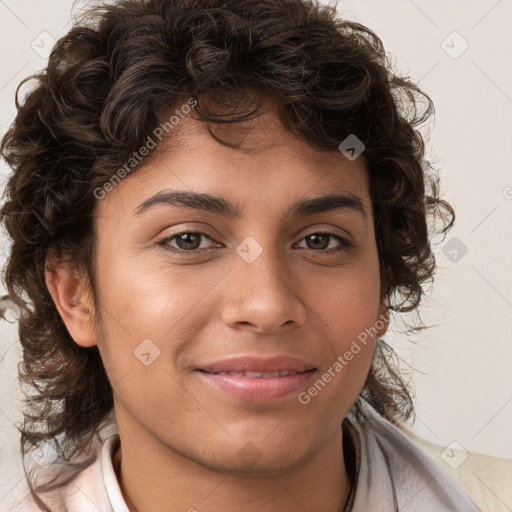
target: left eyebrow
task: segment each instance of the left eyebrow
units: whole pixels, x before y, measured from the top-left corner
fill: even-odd
[[[350,210],[357,213],[366,221],[368,216],[367,212],[360,197],[348,192],[330,194],[322,196],[300,200],[293,204],[283,215],[289,217],[315,214],[338,210]]]
[[[170,206],[183,206],[193,209],[221,215],[237,219],[242,217],[242,209],[240,205],[231,202],[222,197],[206,193],[199,193],[187,191],[164,190],[157,193],[140,204],[135,210],[134,214],[139,215],[156,205],[163,204]],[[339,210],[348,210],[356,212],[366,221],[368,214],[360,197],[348,192],[343,192],[298,200],[284,212],[283,217],[294,217]]]

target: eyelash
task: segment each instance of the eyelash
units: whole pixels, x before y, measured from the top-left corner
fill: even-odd
[[[173,240],[177,237],[184,234],[191,234],[203,236],[212,241],[214,241],[208,234],[198,231],[193,231],[192,230],[175,233],[171,236],[167,236],[158,240],[156,244],[162,246],[168,251],[179,254],[187,254],[194,255],[203,252],[210,252],[216,248],[185,250],[170,246],[169,242]],[[354,246],[350,241],[335,233],[320,231],[310,233],[302,238],[299,242],[312,235],[326,235],[335,238],[340,243],[341,247],[337,249],[321,250],[307,249],[307,250],[318,253],[336,254],[343,251],[350,251]]]

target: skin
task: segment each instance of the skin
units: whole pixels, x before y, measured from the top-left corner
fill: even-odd
[[[85,347],[98,346],[114,392],[115,412],[122,445],[114,459],[119,463],[118,478],[127,503],[138,512],[188,511],[342,511],[351,488],[343,458],[341,423],[361,391],[371,363],[376,338],[385,334],[388,321],[362,349],[306,406],[298,401],[297,394],[313,384],[272,402],[253,402],[232,397],[204,383],[194,370],[202,364],[238,355],[291,355],[314,363],[318,370],[314,382],[343,355],[361,332],[375,324],[387,310],[381,296],[379,265],[369,191],[368,173],[362,156],[351,162],[339,152],[318,152],[283,128],[273,110],[241,126],[220,128],[214,132],[223,138],[244,135],[244,146],[257,150],[243,152],[220,145],[207,133],[207,125],[186,117],[179,125],[182,142],[124,179],[95,206],[95,221],[99,241],[95,258],[101,326],[93,325],[94,306],[84,278],[63,268],[45,273],[48,287],[74,342]],[[138,215],[133,212],[141,203],[163,189],[209,192],[239,204],[244,211],[240,219],[225,218],[219,214],[159,204]],[[349,192],[361,198],[368,219],[348,208],[287,219],[281,215],[294,201],[334,192]],[[173,253],[155,241],[160,237],[176,235],[176,231],[207,233],[193,255],[175,238],[167,244],[183,254]],[[147,367],[133,353],[142,340],[150,338],[161,354]],[[235,250],[247,236],[252,236],[264,251],[249,264]],[[314,245],[308,235],[330,231],[353,242],[354,246],[349,252],[333,237]],[[251,465],[239,456],[249,446],[258,455]]]

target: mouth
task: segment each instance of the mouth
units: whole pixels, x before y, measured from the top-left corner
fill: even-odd
[[[219,374],[234,372],[244,374],[248,377],[259,378],[286,376],[283,372],[299,373],[305,372],[316,368],[315,365],[309,362],[295,357],[284,354],[264,357],[256,355],[239,356],[204,364],[196,369],[209,373]],[[283,376],[278,374],[283,373]]]
[[[244,371],[232,371],[210,372],[203,370],[198,371],[204,371],[213,375],[227,375],[240,377],[251,378],[270,378],[287,377],[291,375],[297,375],[295,374],[306,373],[288,370],[282,370],[271,372]]]
[[[293,357],[283,356],[277,356],[269,358],[263,358],[255,356],[249,356],[241,358],[234,358],[205,365],[196,369],[196,373],[204,383],[218,392],[246,401],[266,402],[279,400],[290,396],[306,385],[309,380],[316,374],[317,368],[311,364]]]

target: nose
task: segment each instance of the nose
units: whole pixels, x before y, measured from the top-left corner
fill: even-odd
[[[306,320],[307,311],[296,282],[292,283],[292,278],[290,269],[286,267],[275,252],[266,249],[253,261],[249,263],[237,255],[234,259],[234,267],[227,277],[228,281],[226,289],[230,295],[222,310],[222,318],[225,324],[236,329],[245,328],[262,333],[272,333],[287,326],[290,328],[302,325]]]

